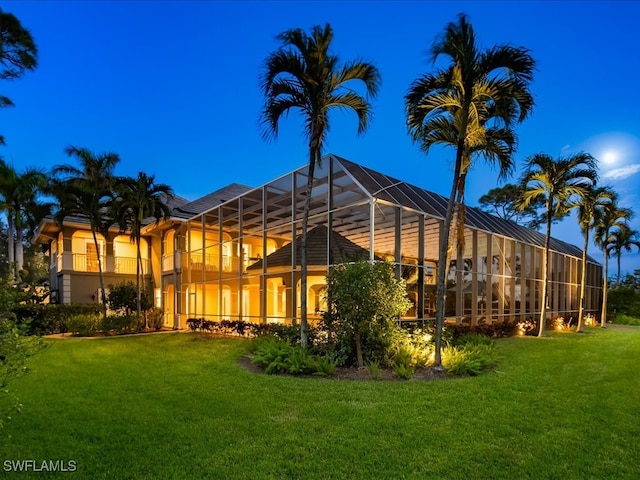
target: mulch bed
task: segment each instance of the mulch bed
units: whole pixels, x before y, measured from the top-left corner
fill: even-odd
[[[346,367],[337,367],[333,375],[329,376],[303,375],[281,374],[279,375],[294,376],[300,378],[318,379],[319,378],[334,380],[377,381],[371,375],[367,368],[362,369]],[[453,378],[442,371],[438,371],[432,368],[418,368],[411,380],[412,381],[427,381],[444,380]],[[250,357],[246,355],[240,358],[239,363],[245,370],[253,373],[266,375],[262,367],[252,363]],[[377,380],[392,381],[406,381],[396,375],[392,369],[386,369],[380,368],[380,378]]]

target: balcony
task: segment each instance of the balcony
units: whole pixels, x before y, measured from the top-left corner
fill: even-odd
[[[102,271],[106,273],[111,272],[121,274],[126,274],[135,275],[137,259],[129,257],[117,257],[113,258],[113,265],[111,262],[112,257],[105,258],[105,256],[101,256]],[[99,272],[97,257],[95,255],[79,254],[73,254],[73,270],[79,272]],[[141,273],[145,275],[149,273],[149,259],[142,259],[142,269]],[[58,261],[58,268],[63,263]]]

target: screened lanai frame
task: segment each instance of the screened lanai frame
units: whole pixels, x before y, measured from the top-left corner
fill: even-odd
[[[181,289],[186,295],[185,315],[217,320],[241,319],[258,323],[267,322],[296,323],[300,316],[300,262],[299,241],[308,168],[303,167],[261,186],[248,191],[188,220],[186,250]],[[333,155],[327,155],[315,169],[308,232],[317,232],[308,246],[308,315],[311,321],[317,320],[323,308],[322,289],[327,271],[334,264],[352,260],[339,254],[347,243],[358,245],[361,258],[393,262],[398,276],[406,280],[408,293],[413,305],[403,317],[406,321],[428,319],[434,316],[439,231],[446,208],[446,198]],[[465,220],[465,247],[460,257],[452,260],[447,285],[446,315],[449,321],[474,323],[536,318],[541,306],[541,261],[544,235],[467,206]],[[551,246],[549,315],[577,316],[581,255],[577,247],[552,238]],[[586,310],[596,312],[600,295],[601,267],[590,257],[588,262]],[[199,235],[201,242],[189,240]]]

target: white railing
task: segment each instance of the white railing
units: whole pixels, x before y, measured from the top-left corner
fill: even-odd
[[[115,273],[126,274],[136,274],[137,267],[136,266],[137,262],[137,258],[125,257],[115,257]],[[142,259],[142,269],[141,273],[146,275],[149,270],[149,263],[148,259]]]
[[[173,271],[174,267],[174,255],[176,255],[172,252],[173,253],[166,254],[162,256],[162,271],[165,272],[169,271]]]
[[[208,254],[204,255],[204,264],[203,261],[203,253],[192,253],[190,256],[190,266],[194,269],[200,270],[204,267],[205,271],[218,271],[219,257],[217,254]],[[232,271],[232,264],[231,257],[224,255],[222,257],[222,270],[226,272]]]
[[[98,261],[98,257],[96,256],[84,254],[73,254],[73,267],[74,271],[89,272],[99,272]],[[104,271],[105,262],[104,255],[100,259]]]

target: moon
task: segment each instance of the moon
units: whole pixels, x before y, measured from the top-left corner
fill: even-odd
[[[602,160],[604,164],[608,165],[612,165],[616,163],[618,156],[615,151],[606,151],[602,156]]]

